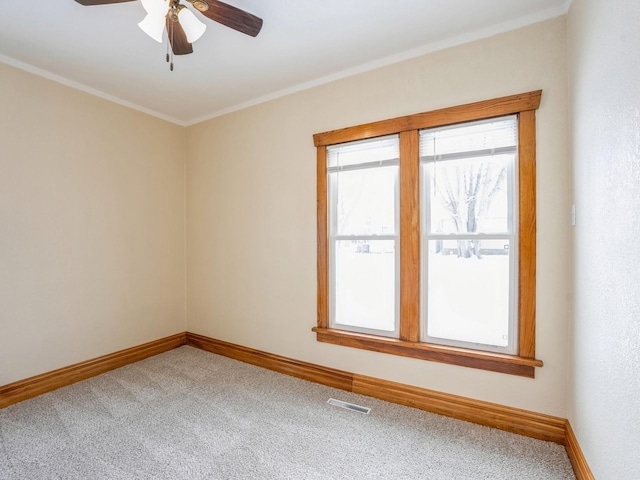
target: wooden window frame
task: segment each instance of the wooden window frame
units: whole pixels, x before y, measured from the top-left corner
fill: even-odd
[[[447,108],[320,133],[313,136],[317,152],[317,326],[312,329],[316,333],[317,341],[420,359],[534,378],[535,368],[544,365],[535,356],[536,212],[536,137],[535,112],[539,108],[542,90]],[[420,273],[421,263],[419,168],[419,130],[502,116],[516,114],[518,119],[518,206],[519,210],[518,229],[519,254],[518,263],[518,341],[517,354],[513,355],[420,342]],[[400,338],[390,338],[329,328],[329,286],[327,146],[358,140],[373,138],[393,134],[400,134]]]

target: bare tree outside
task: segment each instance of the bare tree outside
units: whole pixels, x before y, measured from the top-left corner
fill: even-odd
[[[504,194],[506,179],[506,168],[502,162],[474,161],[452,162],[446,166],[435,165],[435,196],[449,216],[456,233],[477,233],[481,223],[500,194]],[[479,259],[481,258],[481,242],[477,240],[458,240],[458,257],[469,258],[474,255]]]

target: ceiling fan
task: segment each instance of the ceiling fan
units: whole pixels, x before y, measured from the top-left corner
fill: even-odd
[[[172,54],[183,55],[193,53],[192,43],[201,37],[207,26],[198,19],[191,10],[177,0],[140,0],[148,15],[138,24],[145,33],[162,44],[163,34],[166,29]],[[256,16],[245,11],[217,0],[185,0],[203,15],[212,20],[252,37],[256,37],[262,28],[263,20]],[[129,2],[135,0],[74,0],[80,4],[86,6],[102,5]],[[169,62],[169,55],[167,51],[167,62]],[[173,70],[173,62],[171,62],[171,70]]]

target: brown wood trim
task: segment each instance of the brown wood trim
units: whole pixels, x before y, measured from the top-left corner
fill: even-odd
[[[331,329],[322,329],[315,326],[312,330],[317,333],[317,341],[355,348],[443,363],[468,367],[527,377],[534,378],[535,367],[541,367],[544,363],[539,360],[510,355],[431,344],[407,342],[397,339]]]
[[[319,146],[317,149],[317,283],[317,325],[326,329],[329,325],[328,303],[329,299],[329,282],[328,267],[329,263],[328,252],[328,209],[327,162],[327,150],[326,146]]]
[[[566,450],[574,471],[577,480],[594,480],[594,476],[584,456],[574,432],[568,420],[566,420],[565,445]]]
[[[187,333],[187,341],[189,345],[231,358],[306,380],[368,396],[483,425],[531,437],[563,444],[565,432],[565,419],[500,405],[397,383],[316,365],[191,333]]]
[[[542,90],[530,92],[488,100],[406,116],[315,134],[314,139],[315,146],[323,146],[341,143],[359,139],[371,138],[379,136],[398,133],[403,131],[441,126],[486,118],[512,114],[539,108]]]
[[[536,261],[536,141],[535,110],[519,113],[519,145],[518,149],[519,179],[519,278],[518,333],[519,337],[518,346],[519,357],[535,358],[535,343]]]
[[[399,338],[404,341],[415,342],[420,341],[420,218],[419,214],[420,192],[419,134],[417,130],[400,132],[400,135],[400,268],[400,325]]]
[[[353,382],[353,392],[420,409],[434,413],[499,429],[522,435],[556,443],[563,444],[565,436],[565,419],[557,417],[454,395],[355,374]]]
[[[301,361],[265,352],[223,341],[192,333],[187,333],[187,344],[194,347],[271,370],[343,390],[352,391],[352,375],[346,372]]]
[[[542,91],[538,90],[525,93],[487,100],[459,106],[442,109],[410,116],[409,125],[409,129],[421,129],[448,125],[470,121],[507,115],[514,114],[525,111],[529,111],[538,109],[541,99]]]
[[[36,396],[86,379],[143,359],[165,352],[186,344],[188,333],[184,332],[106,355],[12,383],[0,387],[0,409]]]

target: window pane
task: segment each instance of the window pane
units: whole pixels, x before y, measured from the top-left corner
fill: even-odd
[[[395,299],[396,288],[395,241],[391,240],[344,240],[335,242],[335,312],[334,323],[339,325],[381,330],[391,332],[395,330],[395,314],[396,310]]]
[[[398,166],[383,167],[335,172],[330,174],[332,188],[335,188],[336,202],[336,231],[333,235],[395,235],[395,211],[396,207],[395,198],[395,182]]]
[[[502,347],[508,346],[509,334],[509,240],[492,240],[475,242],[460,240],[432,240],[428,242],[428,254],[427,334],[428,336],[447,340],[470,342]],[[479,254],[468,258],[457,255],[460,250],[469,250]]]
[[[508,200],[509,162],[513,161],[514,155],[501,155],[489,157],[480,157],[424,163],[423,179],[429,179],[425,195],[430,195],[430,216],[429,233],[509,233],[509,209]]]

